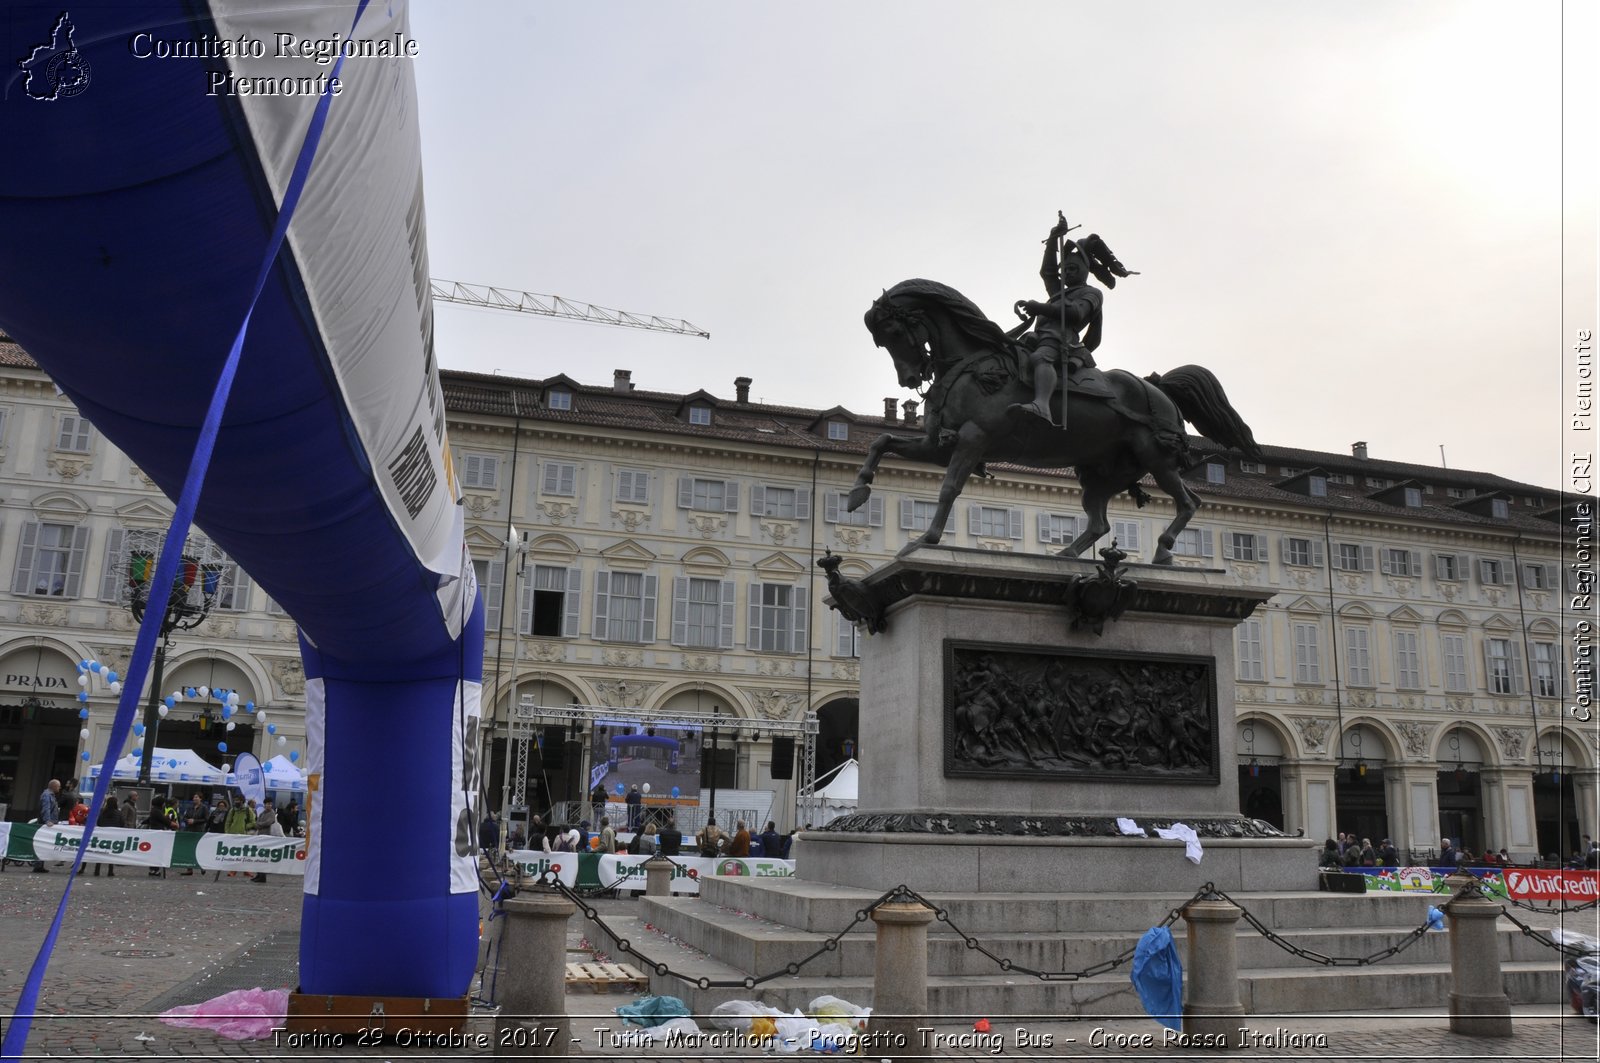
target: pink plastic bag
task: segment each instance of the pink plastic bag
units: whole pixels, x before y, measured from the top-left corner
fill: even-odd
[[[225,1038],[236,1041],[265,1039],[271,1036],[274,1028],[283,1024],[286,1015],[288,990],[253,989],[233,991],[199,1004],[178,1006],[160,1015],[160,1020],[176,1027],[204,1029],[210,1030]]]

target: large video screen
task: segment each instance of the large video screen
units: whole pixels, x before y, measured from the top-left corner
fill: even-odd
[[[591,727],[591,790],[598,784],[612,800],[619,800],[618,787],[622,787],[623,795],[638,785],[647,804],[698,804],[700,795],[702,741],[701,728],[693,725],[642,724],[638,722],[600,719]]]

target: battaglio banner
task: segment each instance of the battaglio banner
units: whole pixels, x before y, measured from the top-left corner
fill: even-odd
[[[699,894],[699,877],[710,875],[740,877],[793,877],[794,862],[780,859],[712,857],[669,857],[675,865],[669,882],[671,893]],[[646,873],[642,865],[651,858],[647,856],[600,855],[597,876],[601,886],[627,892],[639,892],[645,889]]]
[[[254,835],[180,832],[100,827],[94,831],[84,861],[162,868],[305,874],[306,839]],[[1,851],[12,860],[72,861],[81,841],[82,827],[0,824]]]

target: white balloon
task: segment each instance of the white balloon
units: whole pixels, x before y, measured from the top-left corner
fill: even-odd
[[[269,721],[266,712],[258,709],[256,714],[258,722],[264,724]]]
[[[173,697],[175,701],[180,702],[184,700],[184,695],[181,689],[173,692],[171,696]]]
[[[168,714],[169,710],[166,705],[163,704],[157,707],[158,714],[161,718],[165,718]]]
[[[119,694],[122,688],[122,684],[120,680],[109,683],[109,690],[114,694]]]
[[[230,732],[234,731],[236,726],[235,722],[230,720],[226,725],[226,730]]]
[[[87,688],[89,680],[87,674],[80,674],[78,678],[78,685],[83,688]]]
[[[80,739],[88,740],[90,736],[90,731],[87,728],[80,730]]]
[[[210,693],[210,688],[206,686],[202,686],[196,689],[199,697],[204,698],[209,697]]]
[[[277,736],[277,745],[282,746],[286,745],[287,740],[285,736]]]
[[[238,693],[235,691],[230,691],[227,695],[226,701],[229,706],[238,706],[240,699]]]
[[[643,793],[647,794],[651,792],[651,787],[649,783],[644,783],[641,788]]]

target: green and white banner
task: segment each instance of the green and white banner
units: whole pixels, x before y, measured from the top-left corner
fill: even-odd
[[[84,861],[163,868],[266,872],[300,875],[305,874],[306,842],[304,838],[281,838],[262,835],[239,835],[114,828],[104,827],[94,830],[84,856]],[[83,834],[82,827],[0,824],[0,843],[7,858],[15,860],[71,861],[79,848]]]
[[[173,867],[175,833],[166,831],[113,828],[99,828],[93,833],[84,856],[85,862],[93,861],[154,867]],[[83,827],[19,825],[14,834],[20,835],[32,829],[30,858],[49,861],[72,860],[80,846],[84,831]]]
[[[671,893],[698,894],[700,876],[793,877],[795,862],[778,859],[718,857],[714,858],[680,856],[670,858],[675,864],[669,883]],[[651,857],[602,855],[599,858],[598,877],[601,886],[629,892],[644,891],[646,883],[646,873],[642,866]]]
[[[304,838],[275,837],[263,835],[235,835],[208,833],[194,835],[195,863],[201,869],[216,870],[262,872],[270,871],[287,874],[304,875],[308,844]]]
[[[511,851],[508,856],[524,877],[532,878],[541,876],[548,872],[554,872],[561,883],[570,888],[577,884],[580,854],[574,853],[544,852],[524,849]]]

